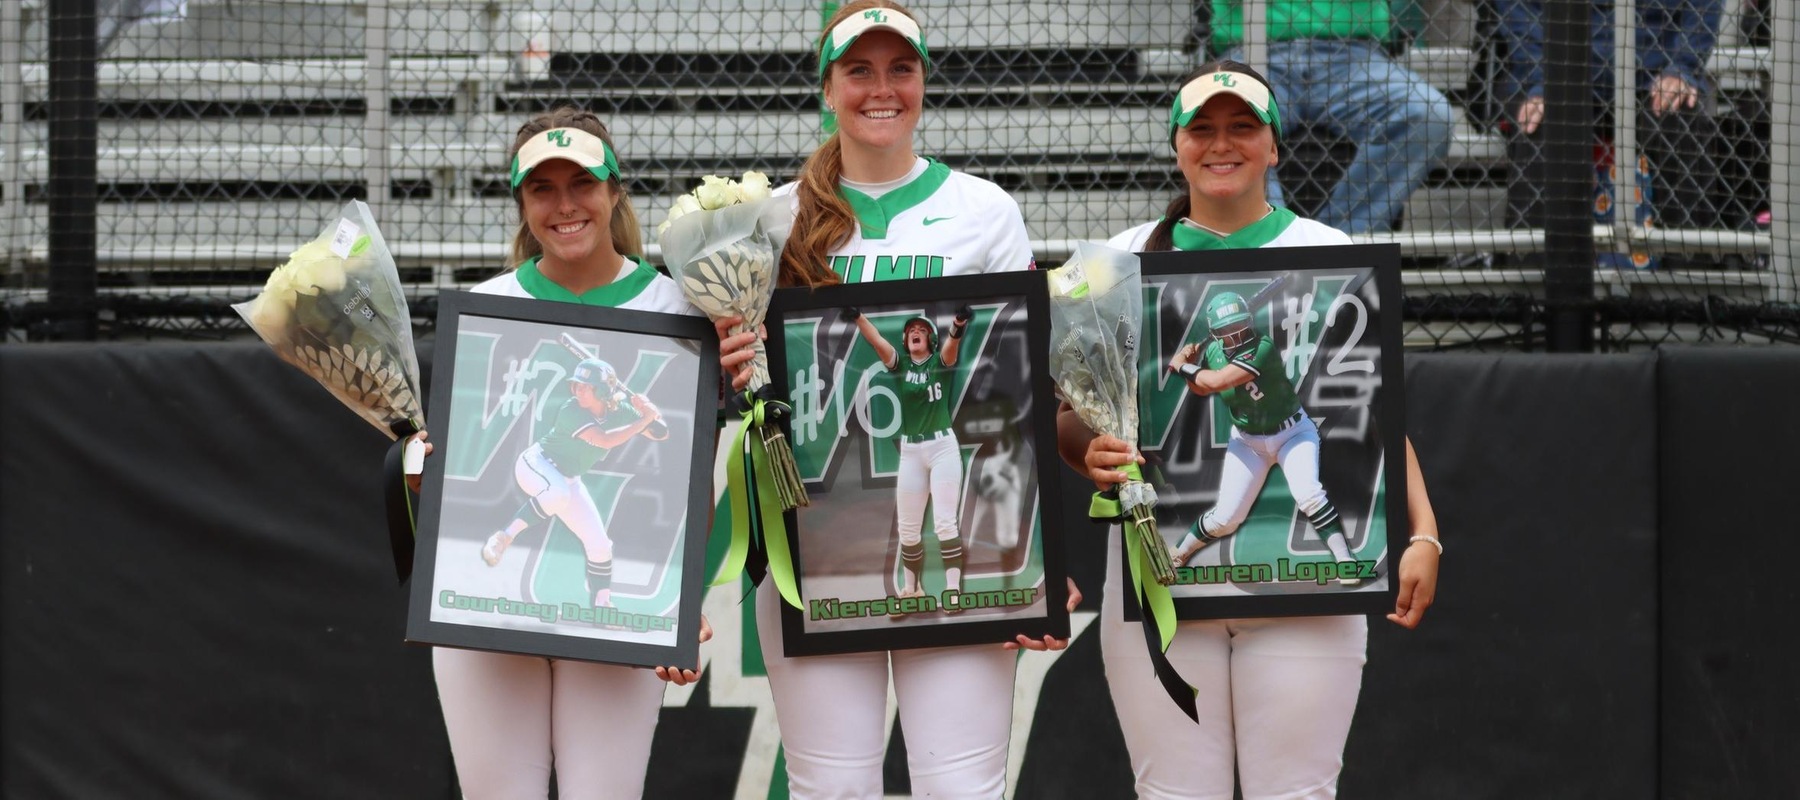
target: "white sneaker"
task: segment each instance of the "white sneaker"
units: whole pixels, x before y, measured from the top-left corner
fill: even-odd
[[[497,531],[488,538],[485,544],[481,549],[481,556],[485,563],[491,567],[496,566],[513,539],[505,530]]]

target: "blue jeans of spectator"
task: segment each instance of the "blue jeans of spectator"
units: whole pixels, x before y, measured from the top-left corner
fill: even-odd
[[[1357,152],[1317,216],[1316,220],[1348,233],[1390,230],[1413,192],[1423,183],[1431,168],[1447,155],[1457,113],[1447,99],[1424,79],[1388,58],[1381,45],[1374,41],[1309,39],[1269,43],[1266,75],[1273,84],[1285,132],[1290,135],[1306,127],[1320,127],[1352,142]],[[1282,205],[1282,190],[1271,169],[1269,189],[1270,203]],[[1242,60],[1242,49],[1227,55]]]

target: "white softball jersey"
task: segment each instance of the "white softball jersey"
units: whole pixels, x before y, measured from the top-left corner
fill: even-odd
[[[619,275],[609,284],[592,289],[578,296],[547,278],[539,270],[537,256],[513,268],[474,286],[472,292],[511,297],[561,301],[586,305],[700,316],[700,311],[687,301],[673,280],[635,256],[627,256]]]
[[[912,170],[898,181],[874,185],[845,182],[845,193],[860,221],[847,244],[832,254],[832,269],[847,283],[971,274],[1034,268],[1029,237],[1017,202],[996,184],[955,170],[933,160],[920,157]],[[787,197],[798,208],[797,183],[776,188],[774,195]]]
[[[458,778],[466,797],[541,797],[548,787],[552,765],[563,797],[637,797],[641,794],[665,685],[651,670],[604,664],[454,648],[434,648],[434,671]],[[638,258],[629,257],[615,281],[577,296],[540,273],[536,257],[475,286],[476,293],[698,316],[674,282]]]
[[[907,748],[912,793],[919,798],[996,798],[1004,794],[1016,655],[997,644],[789,658],[784,656],[778,594],[766,580],[757,597],[757,620],[786,756],[791,795],[796,798],[880,797],[886,748],[888,686],[891,673]],[[921,157],[907,176],[884,185],[843,185],[860,222],[849,243],[832,253],[832,268],[848,283],[1032,269],[1035,265],[1018,203],[996,185]],[[777,195],[797,198],[791,183],[776,190]]]
[[[1352,240],[1347,234],[1316,221],[1295,216],[1284,209],[1276,209],[1265,222],[1270,224],[1257,224],[1226,239],[1231,249],[1320,246],[1351,244]],[[1141,252],[1158,220],[1139,225],[1113,237],[1106,242],[1109,247],[1134,252]]]
[[[1166,656],[1179,674],[1198,690],[1199,725],[1179,711],[1152,675],[1140,622],[1123,620],[1124,587],[1128,585],[1120,558],[1120,529],[1110,527],[1101,625],[1103,658],[1109,687],[1130,754],[1139,798],[1231,797],[1236,783],[1244,798],[1333,798],[1366,658],[1367,621],[1359,616],[1182,621]],[[1218,241],[1222,249],[1294,247],[1350,244],[1347,234],[1277,208],[1267,218]],[[1108,246],[1140,253],[1156,221],[1131,228],[1107,241]]]

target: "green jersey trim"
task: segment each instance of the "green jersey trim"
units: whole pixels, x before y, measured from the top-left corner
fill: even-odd
[[[1279,237],[1298,216],[1286,208],[1276,208],[1261,219],[1223,238],[1178,223],[1171,227],[1171,240],[1175,249],[1186,251],[1221,250],[1260,248]]]
[[[577,295],[543,275],[538,266],[541,256],[535,256],[518,266],[516,273],[521,286],[532,298],[596,306],[617,307],[640,295],[652,282],[658,273],[638,256],[626,256],[637,268],[608,284]]]
[[[875,198],[852,188],[840,186],[839,193],[850,205],[858,220],[862,237],[871,240],[885,239],[890,222],[896,216],[922,203],[940,189],[952,174],[950,168],[934,159],[926,158],[928,166],[920,176],[909,183]]]

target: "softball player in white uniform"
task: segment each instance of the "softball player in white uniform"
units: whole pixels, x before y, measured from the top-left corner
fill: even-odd
[[[850,308],[862,337],[872,345],[894,379],[900,422],[896,493],[896,511],[903,579],[895,594],[901,597],[920,597],[926,594],[921,576],[925,554],[921,533],[923,518],[929,501],[944,569],[945,589],[961,590],[963,547],[959,529],[963,477],[960,445],[951,426],[953,416],[949,394],[962,335],[974,312],[965,305],[957,314],[948,343],[939,348],[934,325],[926,317],[913,317],[903,325],[904,355],[883,338],[872,323]]]
[[[576,365],[569,378],[571,397],[561,405],[545,434],[515,460],[515,481],[528,497],[507,527],[492,534],[480,552],[488,566],[496,566],[515,536],[537,523],[561,520],[584,547],[589,598],[595,607],[611,605],[612,543],[596,504],[581,477],[607,453],[639,435],[654,439],[650,427],[661,415],[644,395],[629,395],[616,390],[619,380],[612,366],[601,359],[586,359]]]
[[[825,104],[836,114],[839,130],[811,157],[797,185],[783,186],[776,194],[792,197],[798,215],[782,256],[783,285],[816,285],[1028,269],[1034,264],[1019,206],[997,186],[914,155],[911,138],[921,110],[928,57],[917,22],[896,3],[861,1],[847,4],[827,23],[820,50]],[[790,793],[795,799],[882,797],[890,671],[906,738],[912,790],[916,797],[993,799],[1004,794],[1015,654],[995,645],[785,658],[776,590],[765,583],[757,595],[758,625],[786,754]]]
[[[546,798],[553,768],[561,799],[604,800],[641,797],[665,679],[685,683],[699,678],[695,671],[672,668],[642,669],[539,657],[439,647],[433,651],[434,670],[459,781],[465,800]],[[624,253],[642,251],[638,224],[622,188],[605,128],[590,114],[562,107],[527,122],[514,142],[513,184],[523,220],[513,248],[521,266],[476,286],[477,293],[696,315],[671,280]],[[595,418],[590,408],[564,408],[557,427],[572,429],[549,447],[535,445],[519,463],[525,473],[517,476],[548,516],[559,516],[581,535],[591,562],[606,533],[578,507],[586,495],[577,478],[596,455],[590,439],[583,454],[572,442]],[[630,429],[653,411],[640,407],[614,412],[637,421],[611,420]],[[597,365],[584,363],[577,375],[604,383]],[[558,479],[564,481],[560,501],[545,501]],[[576,397],[593,394],[577,384]],[[594,397],[594,407],[614,402]],[[701,641],[711,633],[702,621]]]
[[[1181,712],[1154,678],[1139,622],[1125,622],[1118,527],[1109,532],[1107,577],[1102,618],[1102,645],[1109,686],[1130,753],[1140,798],[1233,798],[1236,775],[1243,798],[1334,798],[1344,744],[1354,712],[1366,650],[1367,622],[1359,616],[1182,621],[1166,655],[1186,681],[1197,688],[1198,725]],[[1171,116],[1169,133],[1190,192],[1173,202],[1163,220],[1131,229],[1108,242],[1114,247],[1135,250],[1308,246],[1347,243],[1344,234],[1266,204],[1265,175],[1276,164],[1279,115],[1266,82],[1250,68],[1231,62],[1212,62],[1182,81]],[[1116,467],[1137,458],[1125,443],[1111,437],[1094,437],[1071,411],[1059,414],[1059,445],[1066,461],[1104,486],[1126,479]],[[1437,550],[1413,546],[1402,556],[1400,606],[1390,618],[1411,628],[1435,592]],[[1435,522],[1408,446],[1409,513],[1416,532],[1435,541]],[[1242,517],[1228,507],[1207,518],[1213,530],[1228,532]],[[1257,421],[1274,429],[1270,437],[1281,438],[1287,417]],[[1285,431],[1299,430],[1306,417],[1299,413]]]

